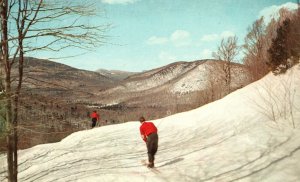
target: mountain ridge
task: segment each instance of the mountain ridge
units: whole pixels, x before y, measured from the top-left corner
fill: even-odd
[[[112,70],[102,69],[98,69],[94,72],[97,72],[101,74],[110,78],[118,81],[126,79],[126,78],[131,76],[132,75],[139,73],[137,72],[133,72],[118,70]]]

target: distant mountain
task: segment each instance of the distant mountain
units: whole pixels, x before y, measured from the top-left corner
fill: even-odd
[[[109,70],[103,69],[99,69],[95,71],[111,79],[116,80],[123,80],[132,75],[137,74],[136,72],[131,72],[116,70]]]
[[[222,69],[224,62],[220,61],[212,60],[197,60],[199,61],[187,62],[178,62],[170,64],[166,66],[148,71],[133,75],[129,77],[125,80],[122,85],[126,84],[126,89],[137,91],[152,89],[168,85],[168,91],[175,93],[185,93],[207,89],[209,82],[213,81],[217,81],[218,79],[222,79],[224,73]],[[240,64],[232,63],[232,81],[233,87],[238,87],[244,84],[242,83],[247,80],[246,76],[247,77],[246,70],[244,66]]]
[[[36,93],[50,95],[55,95],[56,97],[60,95],[69,99],[80,98],[81,96],[85,97],[88,95],[92,95],[95,93],[108,88],[115,84],[115,80],[96,72],[78,69],[59,63],[54,62],[47,60],[32,58],[26,58],[24,65],[24,70],[25,74],[24,81],[24,89],[28,90],[32,93]]]
[[[108,105],[110,100],[114,103],[125,102],[133,97],[157,94],[154,98],[159,98],[164,93],[168,95],[187,95],[194,92],[203,91],[219,86],[219,90],[224,79],[224,74],[222,68],[225,62],[213,60],[197,60],[199,61],[187,62],[176,62],[163,67],[144,72],[129,76],[129,77],[116,86],[99,93],[100,96],[105,94],[105,98],[100,100],[107,100]],[[234,63],[232,66],[232,88],[234,89],[239,88],[249,83],[246,69],[243,65]]]

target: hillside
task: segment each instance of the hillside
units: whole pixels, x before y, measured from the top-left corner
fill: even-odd
[[[19,152],[19,181],[26,181],[126,181],[220,181],[224,182],[235,181],[255,181],[290,182],[299,181],[300,159],[300,134],[299,130],[300,118],[300,66],[297,65],[285,75],[277,76],[270,74],[260,80],[234,92],[222,99],[191,111],[180,113],[164,118],[153,121],[157,126],[159,133],[159,148],[156,158],[156,166],[160,172],[156,174],[141,166],[140,161],[147,157],[145,145],[139,135],[139,122],[129,122],[124,124],[102,127],[85,131],[76,132],[58,143],[41,145]],[[0,165],[0,180],[5,181],[5,175],[6,165]],[[5,164],[6,158],[2,155],[0,159],[0,164]]]
[[[40,94],[44,96],[54,96],[64,98],[65,100],[69,100],[80,99],[81,97],[85,98],[88,96],[92,96],[94,93],[107,88],[113,85],[115,81],[99,73],[83,70],[78,69],[62,64],[54,62],[48,60],[44,60],[32,58],[26,58],[24,65],[24,70],[25,74],[24,81],[24,90],[27,90],[31,93],[36,93]]]
[[[118,81],[123,80],[127,78],[132,75],[137,74],[136,72],[131,72],[116,70],[111,70],[99,69],[95,71],[111,79],[116,80]]]
[[[223,61],[212,60],[206,59],[208,60],[200,60],[189,62],[177,62],[155,69],[130,76],[126,80],[123,84],[129,89],[137,89],[138,91],[142,91],[154,88],[163,85],[167,83],[172,83],[170,88],[171,92],[176,93],[186,93],[191,92],[197,90],[202,90],[206,89],[210,80],[221,79],[223,72],[222,67],[224,63]],[[232,63],[232,67],[233,87],[240,85],[246,80],[247,75],[245,67],[242,64]],[[140,86],[142,87],[135,87]]]

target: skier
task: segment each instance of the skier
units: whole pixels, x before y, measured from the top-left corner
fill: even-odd
[[[146,143],[147,148],[148,158],[149,163],[148,163],[147,167],[152,168],[154,167],[154,163],[155,157],[154,157],[157,151],[158,147],[158,138],[157,129],[155,125],[151,122],[146,122],[144,117],[140,117],[139,121],[140,121],[141,124],[140,129],[140,133],[142,138]]]
[[[96,126],[96,122],[99,121],[100,117],[96,110],[95,110],[91,113],[90,117],[92,118],[92,125],[91,126],[92,128]]]

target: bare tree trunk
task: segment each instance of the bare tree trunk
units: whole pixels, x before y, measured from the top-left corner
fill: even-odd
[[[223,65],[223,69],[225,76],[225,80],[226,94],[229,94],[231,90],[231,65],[230,61],[226,61]]]
[[[8,57],[8,40],[7,19],[7,0],[2,0],[1,3],[1,10],[0,14],[1,18],[1,30],[2,28],[1,34],[2,32],[1,39],[2,37],[1,44],[1,56],[2,66],[1,64],[3,70],[5,79],[4,80],[5,95],[5,99],[6,105],[5,103],[6,117],[6,124],[8,128],[11,128],[11,122],[10,122],[12,117],[11,108],[11,99],[10,101],[11,95],[10,78],[10,74],[9,70],[10,68]],[[8,181],[13,181],[13,174],[14,168],[12,164],[14,155],[13,154],[13,145],[12,134],[10,131],[7,137],[7,153],[8,173]]]
[[[233,62],[235,57],[238,55],[240,47],[237,44],[237,40],[238,40],[236,36],[232,36],[234,37],[228,37],[226,40],[222,38],[220,46],[218,47],[218,51],[213,53],[213,57],[219,60],[222,60],[226,62],[223,65],[223,71],[225,75],[224,81],[225,79],[226,94],[229,94],[231,91],[231,75],[231,62]]]
[[[8,21],[7,23],[8,15],[8,0],[1,0],[1,10],[0,14],[1,18],[1,39],[2,37],[1,44],[1,64],[3,71],[5,79],[4,78],[5,98],[6,105],[5,103],[6,117],[7,127],[9,130],[7,137],[7,153],[8,173],[8,182],[17,182],[17,163],[18,165],[17,158],[17,123],[13,119],[12,95],[11,80],[11,64],[9,60],[9,56],[8,33]]]
[[[13,156],[11,150],[12,152],[11,138],[11,134],[10,132],[7,136],[7,156],[8,172],[8,180],[9,182],[13,181],[12,177],[13,173],[12,175],[13,171],[13,166],[9,164],[11,164],[13,160]]]

